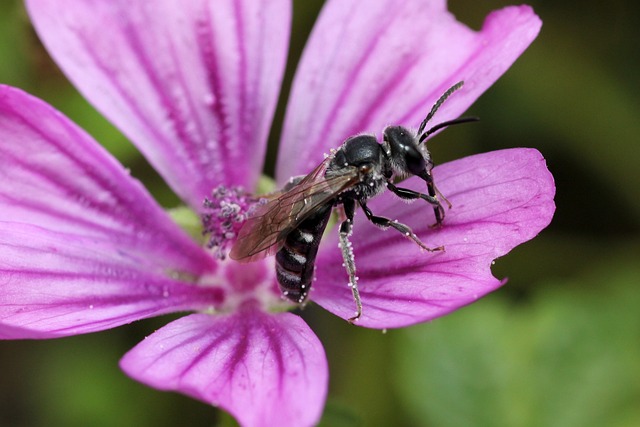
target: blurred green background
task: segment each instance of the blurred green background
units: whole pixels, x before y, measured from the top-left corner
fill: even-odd
[[[510,277],[507,286],[464,309],[431,323],[385,333],[355,328],[314,306],[302,313],[325,344],[331,371],[330,394],[322,426],[640,426],[640,143],[640,26],[640,3],[629,0],[595,1],[541,0],[530,2],[544,21],[541,35],[509,71],[468,112],[483,118],[479,124],[458,127],[442,134],[431,147],[438,163],[474,153],[515,146],[535,147],[544,154],[557,183],[557,212],[552,224],[541,235],[498,261],[493,270],[498,277]],[[170,320],[163,317],[102,333],[50,341],[0,342],[0,426],[199,426],[234,425],[230,417],[210,407],[177,394],[154,391],[127,378],[117,367],[118,359],[140,339]],[[0,1],[0,81],[26,89],[60,109],[96,137],[139,177],[165,206],[173,206],[177,201],[133,147],[75,92],[48,57],[33,32],[20,1]],[[296,0],[291,62],[296,62],[322,0]],[[449,7],[460,20],[478,29],[488,11],[510,4],[500,0],[451,0]],[[280,129],[275,125],[273,142]]]

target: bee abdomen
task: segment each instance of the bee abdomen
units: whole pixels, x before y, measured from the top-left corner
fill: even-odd
[[[284,250],[280,250],[276,255],[277,265],[282,268],[290,272],[299,273],[303,271],[305,266],[307,262],[307,258],[306,254],[296,252],[293,248],[285,246]]]
[[[290,300],[297,303],[303,303],[307,298],[312,282],[316,256],[323,232],[326,227],[330,215],[332,204],[327,204],[301,223],[297,228],[287,235],[283,246],[276,255],[276,268],[277,278],[283,295]]]

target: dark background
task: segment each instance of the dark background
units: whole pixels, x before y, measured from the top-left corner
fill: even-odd
[[[479,124],[458,127],[440,135],[430,147],[437,162],[485,151],[518,146],[535,147],[543,153],[557,182],[557,211],[553,222],[540,236],[497,261],[493,271],[499,277],[510,277],[505,287],[466,308],[428,324],[383,333],[354,327],[314,306],[303,313],[325,345],[331,369],[330,393],[323,423],[328,426],[636,426],[640,425],[640,178],[639,25],[639,3],[628,0],[541,0],[530,2],[544,22],[541,35],[509,71],[468,112],[483,119]],[[0,342],[0,426],[106,426],[233,425],[233,420],[213,408],[177,394],[154,391],[128,378],[118,369],[118,359],[144,336],[171,320],[163,317],[101,333],[49,341]],[[48,57],[33,32],[20,1],[2,0],[0,7],[0,82],[23,88],[45,99],[90,132],[140,178],[166,207],[178,202],[133,147],[77,94]],[[291,63],[296,62],[322,0],[296,0]],[[451,0],[449,6],[459,19],[478,30],[487,12],[511,3],[498,0]],[[275,124],[270,152],[275,153],[279,124]],[[270,157],[267,172],[274,166]]]

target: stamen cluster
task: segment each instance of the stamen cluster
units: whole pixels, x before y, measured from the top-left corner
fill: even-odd
[[[235,240],[242,225],[254,210],[261,200],[244,191],[243,187],[237,186],[227,187],[224,185],[220,185],[213,190],[210,197],[205,198],[203,205],[205,212],[201,215],[203,226],[203,235],[208,235],[207,248],[212,249],[215,257],[221,260],[225,259],[227,255],[229,246]]]

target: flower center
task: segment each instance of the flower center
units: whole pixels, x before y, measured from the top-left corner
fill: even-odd
[[[213,190],[210,198],[205,198],[203,204],[204,212],[201,217],[203,226],[203,234],[208,235],[207,247],[212,250],[214,256],[221,260],[225,260],[230,245],[235,240],[242,225],[255,208],[260,203],[260,199],[253,196],[237,186],[231,187],[220,185]]]
[[[240,186],[228,187],[221,185],[213,190],[210,197],[206,198],[202,205],[204,209],[201,218],[203,227],[202,231],[203,235],[207,236],[205,245],[210,249],[213,256],[220,260],[219,267],[214,274],[201,277],[197,283],[201,286],[219,286],[226,290],[226,295],[224,303],[215,309],[225,312],[234,312],[244,307],[259,306],[268,311],[281,311],[290,307],[282,298],[276,284],[274,258],[263,259],[248,263],[240,263],[227,258],[227,254],[237,237],[241,227],[246,220],[262,202],[260,198],[247,193]]]

